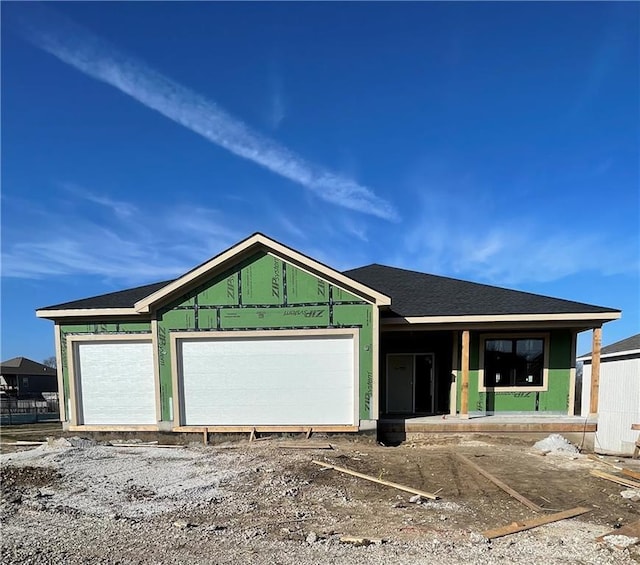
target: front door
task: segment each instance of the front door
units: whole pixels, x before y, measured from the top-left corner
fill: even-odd
[[[387,374],[386,383],[387,413],[434,413],[434,388],[435,384],[433,376],[433,354],[389,354],[387,358]]]
[[[387,413],[414,413],[414,355],[388,355],[387,360]]]

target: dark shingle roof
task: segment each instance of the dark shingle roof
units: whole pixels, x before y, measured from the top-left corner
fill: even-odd
[[[108,308],[132,308],[136,302],[150,295],[174,281],[172,279],[167,281],[159,282],[124,290],[73,301],[45,307],[37,309],[42,311],[51,310],[85,309]]]
[[[347,271],[343,274],[392,298],[391,310],[383,315],[408,317],[429,316],[446,316],[524,314],[591,313],[614,313],[618,310],[476,283],[375,264]],[[46,307],[39,310],[55,310],[113,308],[130,308],[139,301],[174,281],[170,280]]]
[[[50,367],[47,366],[24,357],[17,357],[1,363],[0,371],[4,375],[34,375],[57,376],[57,372],[56,368]]]
[[[487,285],[374,264],[344,272],[344,274],[392,298],[391,313],[403,317],[525,314],[596,313],[618,312],[618,310]]]
[[[639,333],[609,345],[601,348],[601,355],[608,355],[636,350],[640,350],[640,333]],[[590,359],[592,355],[591,351],[580,356],[579,359]]]

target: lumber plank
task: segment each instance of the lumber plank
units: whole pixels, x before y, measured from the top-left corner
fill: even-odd
[[[469,381],[470,365],[470,334],[469,330],[464,330],[462,333],[461,370],[461,393],[460,416],[462,418],[468,418]]]
[[[575,517],[590,511],[590,509],[585,507],[578,507],[568,510],[520,522],[514,522],[511,524],[494,529],[486,531],[482,534],[489,539],[494,539],[522,531],[531,529],[554,522]]]
[[[45,441],[33,441],[23,440],[19,440],[15,442],[8,445],[25,446],[31,446],[44,445],[48,443]]]
[[[590,471],[591,475],[625,486],[629,488],[640,489],[640,482],[634,481],[630,479],[595,470]]]
[[[72,425],[67,430],[71,432],[140,432],[144,431],[157,432],[159,430],[157,425]]]
[[[458,453],[453,454],[460,460],[474,469],[497,486],[535,512],[545,512],[546,510],[532,501],[522,495],[502,481],[466,457]]]
[[[590,459],[611,467],[617,470],[621,470],[623,468],[621,467],[616,465],[604,459],[599,458],[596,454],[590,454],[586,456]]]
[[[632,424],[631,427],[632,430],[640,430],[640,423],[634,423],[636,424]]]
[[[177,426],[171,429],[175,432],[195,432],[202,433],[204,429],[210,433],[249,433],[253,430],[258,433],[298,433],[302,432],[307,433],[309,426],[283,425],[246,426],[244,425],[228,426],[222,425],[215,425],[213,426]],[[326,425],[322,426],[313,426],[313,432],[358,432],[358,426],[344,425]]]
[[[372,482],[414,494],[426,498],[435,500],[439,498],[438,496],[432,493],[406,486],[401,484],[388,481],[341,467],[336,466],[328,463],[315,460],[311,460],[314,464],[343,473],[368,480]]]
[[[600,382],[601,349],[602,337],[602,327],[597,327],[593,329],[592,344],[591,375],[590,406],[589,415],[596,415],[598,412],[598,406]]]
[[[148,444],[144,443],[114,443],[108,444],[112,447],[133,448],[184,448],[184,445],[170,445],[160,444],[156,443],[152,443]]]
[[[374,544],[380,545],[384,541],[380,538],[372,538],[349,536],[341,536],[338,540],[342,543],[350,544],[358,546],[364,546]]]
[[[326,450],[333,449],[332,445],[327,443],[328,444],[306,444],[300,443],[302,444],[276,444],[276,447],[280,448],[289,449],[319,449]]]
[[[621,473],[622,471],[622,474],[636,479],[640,479],[640,472],[630,469],[626,468],[622,468]]]

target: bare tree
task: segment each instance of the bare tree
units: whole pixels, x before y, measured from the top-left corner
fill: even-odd
[[[55,356],[51,356],[43,360],[43,364],[48,367],[55,368],[57,367],[57,363],[56,358]]]

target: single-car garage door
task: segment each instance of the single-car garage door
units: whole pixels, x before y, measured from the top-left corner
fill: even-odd
[[[245,337],[223,337],[212,339],[180,339],[182,400],[181,405],[181,420],[184,425],[354,425],[356,416],[356,388],[353,334],[339,335],[324,335]]]
[[[97,342],[76,342],[76,383],[78,393],[79,423],[87,425],[101,424],[110,425],[141,425],[157,423],[156,414],[152,345],[150,341],[129,341]]]

